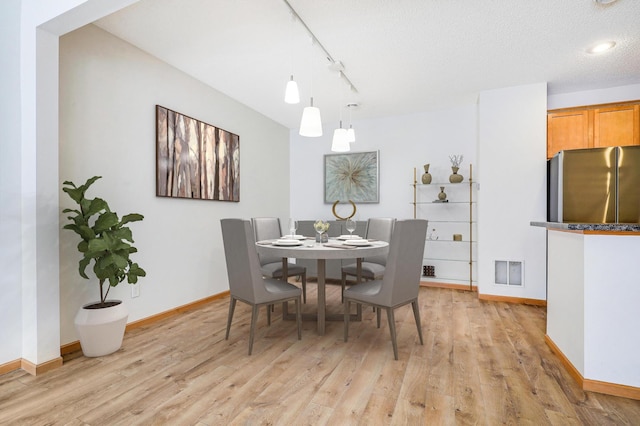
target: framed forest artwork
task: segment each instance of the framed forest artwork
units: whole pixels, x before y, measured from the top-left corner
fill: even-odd
[[[324,203],[330,203],[351,201],[355,203],[379,203],[379,155],[378,151],[341,154],[328,154],[324,156]]]
[[[240,136],[156,104],[156,196],[238,202],[240,198],[240,164],[239,137]]]

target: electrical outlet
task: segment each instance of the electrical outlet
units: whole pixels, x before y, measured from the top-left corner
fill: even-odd
[[[131,286],[131,296],[132,298],[136,298],[140,296],[140,284],[138,283],[134,284],[130,284]]]

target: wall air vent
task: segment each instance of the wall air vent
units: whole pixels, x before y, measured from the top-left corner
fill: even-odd
[[[523,286],[523,261],[515,261],[495,260],[495,284],[515,286]]]

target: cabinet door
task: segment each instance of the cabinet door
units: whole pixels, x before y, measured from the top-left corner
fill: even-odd
[[[590,143],[589,124],[589,111],[584,110],[582,111],[561,112],[548,114],[547,119],[547,159],[552,157],[561,150],[579,149],[592,147],[592,143]]]
[[[626,105],[623,106],[594,109],[594,147],[626,146],[633,145],[640,145],[640,105]]]

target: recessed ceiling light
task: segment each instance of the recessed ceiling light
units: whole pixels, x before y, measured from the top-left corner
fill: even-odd
[[[616,44],[614,41],[605,41],[607,42],[602,42],[595,44],[592,46],[586,49],[586,52],[590,54],[596,54],[604,52],[613,48]]]
[[[613,3],[618,0],[594,0],[594,2],[598,4],[607,5]]]

